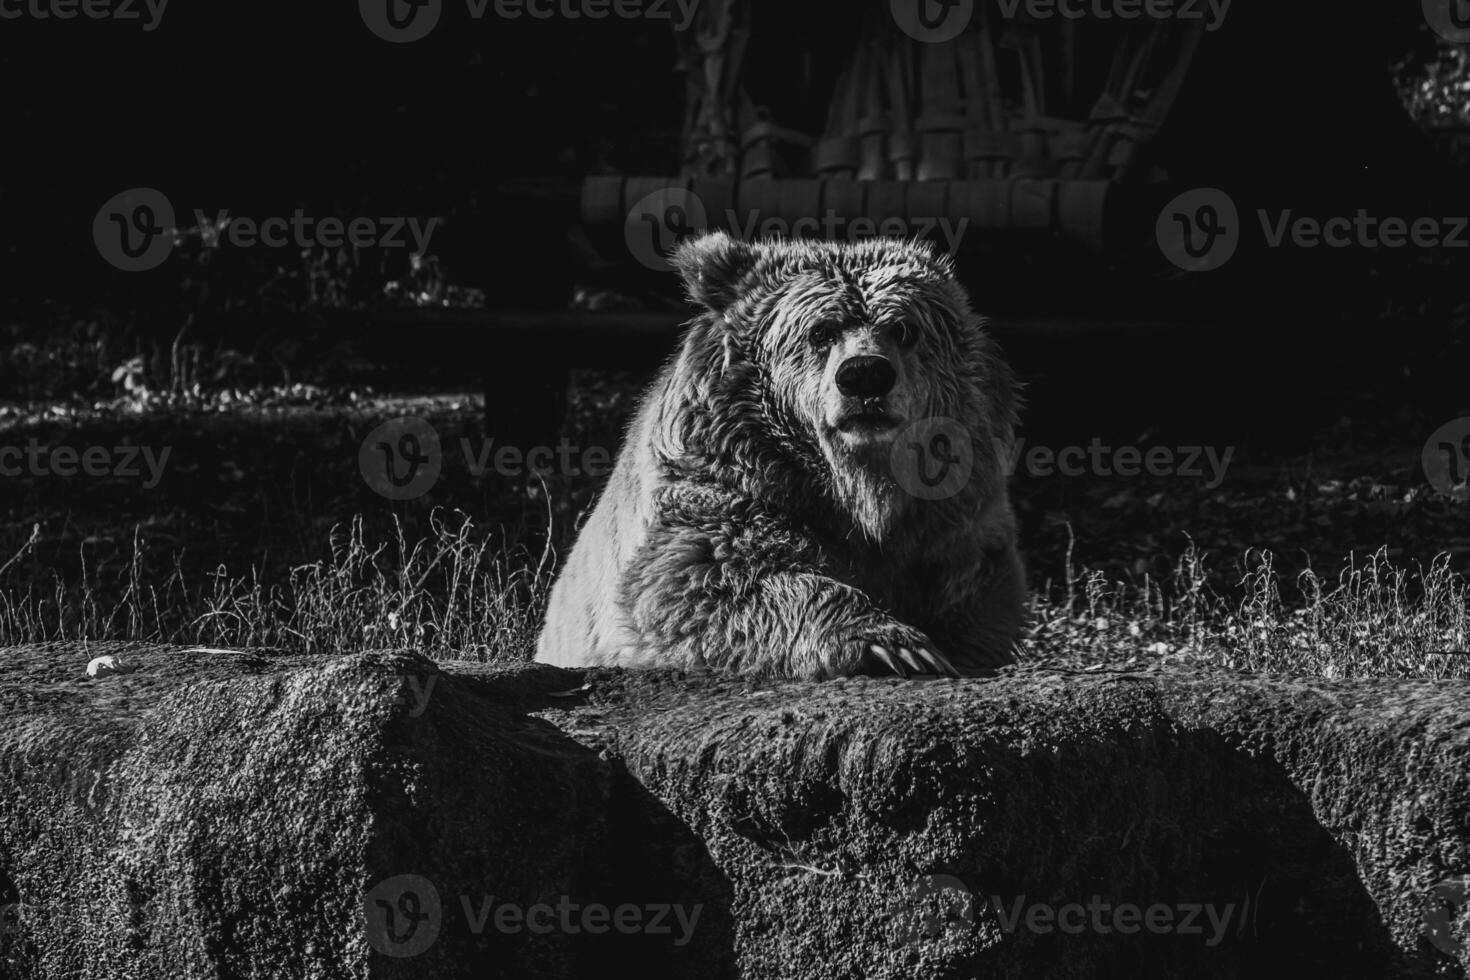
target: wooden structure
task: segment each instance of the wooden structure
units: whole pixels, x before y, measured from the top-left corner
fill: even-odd
[[[625,172],[497,185],[485,237],[495,242],[497,276],[513,288],[487,291],[499,309],[405,313],[401,327],[449,332],[455,348],[486,363],[491,434],[505,442],[555,442],[569,367],[651,367],[670,349],[681,316],[664,299],[678,290],[666,272],[629,247],[629,228],[649,218],[667,232],[808,218],[968,221],[961,269],[986,280],[986,309],[1014,362],[1068,380],[1069,393],[1108,373],[1096,368],[1105,354],[1137,366],[1130,382],[1097,389],[1080,404],[1116,406],[1124,398],[1201,401],[1202,374],[1212,369],[1222,378],[1221,411],[1239,413],[1239,378],[1271,391],[1263,366],[1287,365],[1283,351],[1239,365],[1213,349],[1199,356],[1207,337],[1229,337],[1224,352],[1249,351],[1239,313],[1256,296],[1272,296],[1269,310],[1248,309],[1261,349],[1307,325],[1329,323],[1360,310],[1353,288],[1370,280],[1344,271],[1339,252],[1243,248],[1229,269],[1191,277],[1161,256],[1154,239],[1155,218],[1175,191],[1194,186],[1225,186],[1242,201],[1351,214],[1375,188],[1396,214],[1444,214],[1442,202],[1403,203],[1437,185],[1406,135],[1412,127],[1363,38],[1385,30],[1375,21],[1256,6],[1231,11],[1227,29],[1211,33],[1203,20],[1027,16],[1027,0],[701,0],[693,24],[675,36],[684,110],[647,113]],[[902,21],[901,10],[969,11],[954,36],[936,40]],[[611,296],[613,314],[565,308],[574,286]],[[650,215],[648,201],[699,203],[699,221],[671,228],[672,207]],[[665,65],[639,64],[605,88],[643,85]],[[1315,364],[1288,376],[1295,391],[1314,372],[1339,388],[1342,374]],[[1352,348],[1334,340],[1318,346],[1318,361]],[[588,153],[588,159],[616,159],[619,153]],[[659,252],[678,235],[658,235]]]
[[[753,220],[793,229],[803,219],[898,221],[922,235],[926,223],[947,218],[983,235],[1053,238],[1096,251],[1105,248],[1118,189],[1150,180],[1148,145],[1167,119],[1204,32],[1200,22],[1146,20],[1079,23],[1060,17],[1043,22],[1017,14],[1007,19],[993,0],[972,3],[970,22],[951,39],[929,40],[898,16],[907,0],[826,4],[831,31],[785,31],[781,18],[796,15],[773,0],[704,0],[677,42],[686,91],[678,174],[590,176],[575,193],[580,221],[613,241],[640,219],[665,224],[666,214],[640,214],[650,201],[691,203],[696,226],[749,229]],[[550,441],[560,422],[569,367],[653,362],[671,340],[679,318],[656,313],[639,316],[535,315],[508,311],[496,317],[496,346],[516,370],[486,386],[490,428],[512,442]],[[799,38],[813,36],[832,42],[818,66]],[[756,92],[763,80],[780,101],[762,103]],[[652,257],[617,254],[634,271]],[[583,365],[568,365],[568,351],[578,351]]]
[[[853,30],[834,32],[851,46],[831,78],[810,69],[803,74],[803,95],[826,102],[825,122],[808,132],[784,122],[787,107],[757,104],[750,77],[811,54],[777,40],[764,44],[764,61],[753,62],[753,18],[768,0],[708,0],[697,8],[694,26],[678,35],[687,93],[679,175],[590,179],[583,191],[583,219],[594,225],[620,221],[654,190],[679,190],[697,197],[709,226],[748,225],[749,216],[773,217],[789,226],[799,218],[831,215],[840,221],[962,219],[980,233],[1046,233],[1095,249],[1105,246],[1114,188],[1150,180],[1148,145],[1167,120],[1205,31],[1200,20],[1079,21],[1060,16],[1040,21],[996,2],[959,3],[943,10],[968,12],[968,23],[952,38],[935,41],[900,16],[907,0],[859,0]]]

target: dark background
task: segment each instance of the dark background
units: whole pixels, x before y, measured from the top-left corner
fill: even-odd
[[[90,226],[100,204],[127,187],[150,186],[167,194],[182,222],[194,214],[391,216],[441,217],[430,248],[445,281],[482,292],[489,310],[566,310],[579,286],[628,296],[634,309],[679,310],[677,282],[630,262],[616,229],[582,233],[575,189],[589,173],[677,174],[684,86],[668,21],[470,18],[463,3],[447,2],[439,26],[423,41],[392,45],[371,34],[352,4],[171,4],[152,33],[139,22],[17,19],[0,22],[0,89],[7,93],[0,201],[6,327],[13,345],[58,330],[105,337],[112,362],[136,355],[157,375],[185,321],[191,343],[245,353],[256,366],[246,381],[342,381],[365,376],[380,387],[493,385],[497,372],[524,370],[551,340],[501,337],[478,325],[468,332],[381,326],[363,312],[384,305],[384,284],[409,276],[407,249],[322,257],[285,249],[220,250],[207,270],[179,251],[160,268],[140,275],[112,270],[94,249]],[[1452,250],[1265,248],[1254,233],[1222,270],[1183,275],[1160,257],[1152,221],[1173,193],[1198,185],[1226,189],[1250,223],[1257,208],[1303,215],[1470,215],[1462,169],[1406,112],[1390,68],[1404,59],[1432,59],[1436,42],[1417,3],[1340,10],[1239,3],[1205,40],[1168,124],[1149,152],[1167,180],[1131,189],[1104,252],[1017,249],[1008,240],[967,240],[958,265],[981,311],[1005,319],[1059,316],[1065,332],[1003,331],[1006,349],[1033,387],[1031,426],[1061,425],[1082,409],[1095,430],[1100,406],[1115,409],[1120,430],[1178,422],[1200,438],[1307,438],[1345,413],[1379,419],[1407,406],[1427,420],[1463,409],[1464,263]],[[795,125],[819,121],[825,97],[793,85],[807,56],[823,66],[855,31],[847,4],[784,5],[757,3],[749,85]],[[112,394],[115,381],[94,367],[61,379],[83,397]],[[13,363],[0,367],[0,384],[19,397],[54,394]],[[1163,333],[1115,328],[1134,321],[1184,324]],[[327,299],[313,283],[326,276],[344,284]],[[661,349],[656,343],[637,366],[652,368]]]
[[[441,215],[449,221],[437,245],[459,280],[487,289],[493,303],[556,304],[577,270],[566,248],[562,214],[507,187],[508,181],[610,172],[673,174],[683,91],[667,22],[469,19],[463,5],[450,2],[437,29],[422,41],[394,46],[370,34],[350,4],[171,4],[151,34],[137,22],[7,20],[0,23],[0,83],[7,94],[0,237],[16,296],[117,300],[145,293],[155,277],[112,275],[91,247],[90,222],[101,202],[124,188],[145,184],[163,190],[180,210],[230,208],[234,214],[326,213]],[[1387,66],[1407,52],[1433,44],[1417,4],[1381,4],[1342,12],[1239,3],[1202,48],[1158,151],[1177,186],[1219,185],[1253,206],[1337,213],[1360,206],[1429,215],[1464,203],[1454,174],[1402,111]],[[781,28],[762,37],[758,76],[775,89],[806,47],[821,49],[847,28],[841,3],[761,8]]]

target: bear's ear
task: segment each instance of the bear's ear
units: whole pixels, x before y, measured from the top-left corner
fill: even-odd
[[[952,255],[931,246],[931,253],[934,259],[936,267],[942,275],[948,278],[957,278],[955,263]]]
[[[690,299],[717,314],[723,314],[739,293],[739,285],[756,263],[756,250],[747,243],[734,239],[722,231],[715,231],[696,238],[685,239],[675,250],[668,260],[681,275]]]
[[[916,237],[911,241],[914,248],[941,276],[953,278],[955,274],[955,266],[952,255],[948,252],[940,249],[931,239]]]

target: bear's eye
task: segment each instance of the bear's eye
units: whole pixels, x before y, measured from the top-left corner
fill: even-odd
[[[918,341],[920,334],[919,328],[910,321],[904,320],[895,324],[892,330],[895,341],[900,347],[905,349],[912,348]]]
[[[842,330],[842,324],[836,320],[823,320],[815,325],[809,332],[809,338],[812,345],[820,349],[832,346],[840,337]]]

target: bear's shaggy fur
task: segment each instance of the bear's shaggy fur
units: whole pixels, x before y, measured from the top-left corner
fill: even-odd
[[[745,243],[715,232],[683,243],[672,257],[692,300],[704,308],[641,403],[613,473],[552,592],[536,660],[571,667],[598,665],[716,667],[751,675],[820,678],[875,671],[975,674],[1009,661],[1023,617],[1025,586],[1002,461],[1012,445],[1017,406],[1013,380],[955,278],[950,261],[922,243],[882,240],[851,244],[792,241]],[[924,465],[924,439],[904,443],[936,417],[949,426],[931,458],[956,457],[955,442],[969,442],[969,477],[939,496],[924,492],[902,468],[910,452]]]

